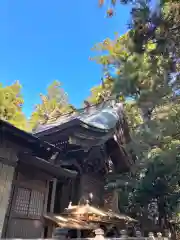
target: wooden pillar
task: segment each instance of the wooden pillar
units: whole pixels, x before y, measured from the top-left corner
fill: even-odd
[[[50,213],[54,213],[54,209],[55,197],[56,193],[57,179],[53,179],[52,192],[51,197],[50,212]]]
[[[45,198],[44,203],[44,210],[43,211],[45,216],[47,213],[47,206],[48,202],[49,188],[49,181],[47,181],[46,188]],[[41,237],[42,238],[44,238],[45,226],[46,228],[45,224],[42,232]]]
[[[47,188],[45,196],[44,207],[44,214],[47,214],[47,205],[48,201],[49,187],[49,181],[47,181],[46,188]]]
[[[54,213],[54,209],[55,197],[56,193],[57,179],[54,178],[53,180],[52,189],[50,204],[50,213]],[[47,232],[48,238],[50,238],[52,237],[53,228],[53,225],[52,224],[48,226],[48,234]]]

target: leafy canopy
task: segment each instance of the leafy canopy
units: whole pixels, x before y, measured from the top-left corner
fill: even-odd
[[[41,102],[41,103],[36,105],[35,110],[32,114],[30,119],[30,123],[32,128],[35,128],[39,123],[44,124],[55,121],[58,118],[63,114],[64,114],[75,111],[74,107],[68,103],[68,97],[66,93],[64,91],[61,86],[61,84],[59,81],[55,81],[50,85],[48,86],[46,95],[40,94]]]
[[[137,170],[136,175],[130,177],[129,182],[133,183],[127,192],[128,196],[126,203],[127,207],[126,210],[129,211],[137,207],[136,214],[140,214],[140,208],[146,214],[149,205],[153,199],[157,200],[159,215],[159,224],[163,223],[167,226],[167,217],[172,218],[174,213],[178,214],[177,209],[180,192],[180,177],[179,170],[180,166],[179,157],[180,153],[179,149],[180,137],[179,124],[180,120],[179,87],[179,55],[180,43],[179,39],[180,15],[180,5],[179,1],[160,1],[153,13],[150,8],[151,1],[133,1],[131,27],[129,31],[124,35],[113,40],[107,39],[95,47],[98,49],[105,51],[106,55],[96,58],[97,62],[101,64],[103,68],[110,73],[113,66],[117,73],[114,79],[112,95],[121,95],[125,98],[130,97],[134,101],[124,103],[126,113],[131,131],[131,142],[126,146],[127,150],[132,148],[138,158],[136,165]],[[115,181],[118,188],[119,178],[122,180],[123,176],[116,176]],[[126,4],[132,1],[121,1]],[[117,1],[112,1],[113,7]],[[100,1],[101,6],[104,1]]]
[[[4,85],[0,84],[0,118],[1,119],[10,123],[18,128],[22,129],[23,130],[28,130],[28,126],[25,115],[23,113],[22,109],[24,101],[21,92],[21,86],[19,82],[17,80],[15,83],[9,86],[2,86]]]

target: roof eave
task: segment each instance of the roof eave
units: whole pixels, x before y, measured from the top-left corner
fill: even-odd
[[[60,167],[62,166],[57,166],[53,164],[35,156],[31,156],[31,155],[25,153],[21,153],[20,155],[19,153],[19,162],[24,164],[33,166],[45,172],[51,176],[58,178],[66,177],[69,178],[75,178],[77,175],[78,174],[77,171],[70,170],[66,168]]]

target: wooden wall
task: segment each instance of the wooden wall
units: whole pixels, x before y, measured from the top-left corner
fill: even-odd
[[[89,193],[92,193],[93,195],[93,203],[94,205],[103,206],[104,202],[104,180],[101,175],[95,174],[85,174],[81,176],[80,189],[80,201],[87,200],[89,196]]]
[[[11,196],[12,200],[10,207],[10,211],[8,211],[7,216],[8,220],[6,230],[4,236],[8,238],[39,238],[43,236],[43,214],[45,211],[45,200],[47,193],[48,188],[47,187],[47,183],[48,177],[40,172],[36,169],[28,165],[20,164],[16,169],[16,177],[13,182],[13,188],[14,190]]]
[[[42,237],[43,229],[43,214],[46,200],[45,198],[47,194],[48,188],[47,184],[50,178],[50,177],[40,172],[36,169],[29,166],[24,166],[18,162],[18,153],[21,151],[26,151],[31,152],[31,149],[27,149],[23,147],[17,142],[12,142],[4,136],[5,137],[0,139],[0,238],[10,237],[11,238],[17,237],[22,238],[38,238]],[[28,208],[28,214],[27,211],[27,206]]]
[[[14,168],[13,166],[9,166],[4,164],[0,162],[0,238],[2,235],[2,233],[5,219],[6,213],[10,198],[11,189],[14,172]]]
[[[116,190],[112,190],[110,191],[106,191],[104,195],[104,208],[107,210],[111,209],[114,212],[119,213],[118,200],[119,200],[118,197],[119,197],[117,192]]]

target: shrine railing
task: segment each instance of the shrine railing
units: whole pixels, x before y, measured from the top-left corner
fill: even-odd
[[[109,240],[170,240],[170,238],[162,237],[163,238],[153,237],[155,238],[143,237],[140,238],[136,237],[127,237],[125,238],[121,237],[119,238],[102,238],[100,239]],[[70,240],[94,240],[98,238],[96,238],[73,238]]]
[[[97,229],[93,232],[95,232],[95,237],[93,238],[67,238],[67,231],[65,230],[60,229],[56,228],[56,230],[54,233],[53,239],[65,240],[69,239],[76,240],[113,240],[176,240],[176,238],[170,238],[172,237],[168,234],[170,236],[163,236],[163,234],[159,232],[156,234],[152,233],[154,232],[149,232],[148,237],[143,237],[140,231],[136,231],[136,237],[129,237],[127,234],[126,230],[121,230],[120,233],[120,237],[116,238],[108,238],[104,237],[104,231],[101,229]],[[179,240],[178,237],[177,239]]]

